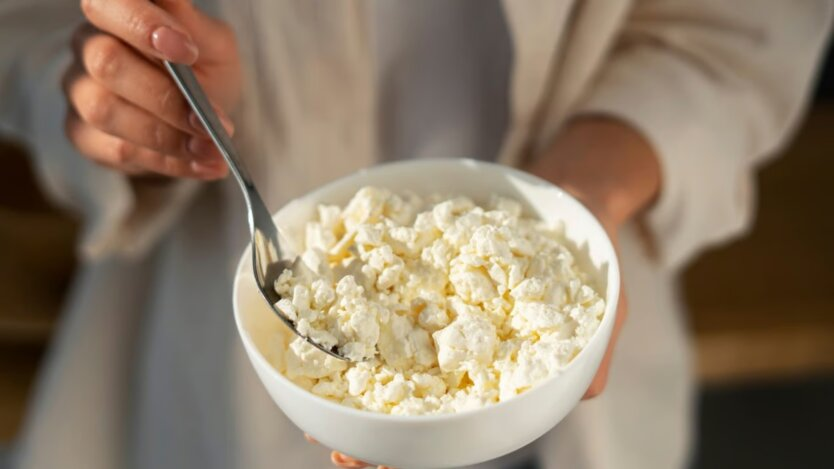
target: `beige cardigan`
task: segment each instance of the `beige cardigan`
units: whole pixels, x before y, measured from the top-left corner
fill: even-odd
[[[666,266],[677,266],[707,245],[741,232],[749,223],[754,199],[750,184],[753,167],[778,149],[800,117],[830,22],[831,4],[825,0],[736,2],[717,0],[587,0],[577,1],[503,1],[513,45],[514,63],[511,75],[511,116],[500,161],[514,165],[541,152],[567,118],[583,113],[607,113],[629,122],[651,141],[663,161],[663,195],[647,217]],[[249,71],[238,139],[253,166],[269,172],[270,180],[263,180],[274,206],[314,186],[376,161],[375,101],[365,1],[226,1],[219,4],[219,13],[236,26]],[[113,251],[144,253],[175,218],[197,187],[188,183],[164,189],[148,188],[137,196],[122,177],[79,161],[74,151],[63,141],[60,124],[63,106],[55,80],[66,61],[52,59],[77,14],[75,4],[50,0],[10,0],[0,6],[0,64],[16,64],[18,68],[0,67],[0,89],[4,97],[0,124],[21,135],[33,146],[45,184],[56,199],[85,213],[84,253],[97,257]],[[27,57],[16,44],[32,44]]]
[[[542,151],[568,118],[584,113],[606,113],[629,122],[652,142],[663,161],[664,193],[648,217],[665,265],[678,266],[704,246],[740,232],[750,221],[753,202],[751,179],[754,165],[774,153],[796,123],[805,104],[818,57],[830,23],[830,3],[823,1],[786,2],[761,0],[753,7],[745,2],[674,0],[637,1],[615,0],[554,1],[550,0],[503,1],[513,44],[514,62],[511,77],[511,116],[500,161],[514,166]],[[244,128],[271,130],[265,123],[279,120],[283,135],[251,140],[274,145],[260,149],[260,154],[282,155],[281,178],[281,199],[379,159],[374,146],[374,89],[364,1],[321,4],[315,1],[301,5],[294,2],[259,2],[252,13],[237,7],[231,19],[242,25],[252,25],[252,17],[282,18],[256,37],[269,41],[264,53],[273,60],[258,56],[265,72],[250,82],[247,90],[263,90],[274,82],[276,100],[249,93],[248,98],[272,109],[250,109]],[[244,49],[257,51],[255,44],[244,44]]]

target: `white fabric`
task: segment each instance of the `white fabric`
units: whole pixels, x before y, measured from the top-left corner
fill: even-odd
[[[648,217],[666,265],[679,266],[705,246],[738,234],[750,225],[755,206],[752,169],[775,152],[798,122],[808,96],[819,49],[829,28],[831,5],[822,2],[797,5],[781,2],[751,8],[747,2],[702,1],[696,10],[684,1],[649,1],[630,12],[632,19],[588,97],[577,112],[593,112],[614,115],[636,127],[651,141],[662,158],[664,191],[661,198]],[[685,33],[675,26],[682,17],[689,23]]]
[[[830,4],[823,1],[743,3],[695,0],[587,0],[580,2],[527,1],[502,3],[512,47],[507,123],[499,160],[515,165],[543,150],[566,120],[583,113],[609,112],[635,125],[657,148],[664,170],[664,192],[648,219],[661,253],[660,263],[647,258],[632,227],[622,234],[622,263],[632,311],[614,358],[608,390],[600,398],[581,404],[564,422],[534,445],[546,468],[682,468],[689,443],[691,400],[688,349],[675,288],[675,269],[706,245],[740,231],[751,215],[752,195],[748,182],[756,161],[771,154],[796,123],[831,17]],[[86,252],[90,255],[73,287],[56,343],[52,347],[19,447],[18,468],[206,467],[287,468],[329,468],[326,449],[304,443],[302,436],[271,403],[247,364],[233,327],[230,310],[231,273],[246,239],[241,200],[231,182],[209,185],[195,198],[191,188],[155,208],[119,176],[84,163],[64,141],[60,124],[64,106],[57,83],[69,29],[78,18],[75,3],[52,0],[6,0],[0,6],[0,124],[29,142],[51,195],[86,214]],[[371,36],[374,18],[369,2],[227,0],[216,9],[236,27],[247,68],[244,105],[238,117],[239,144],[273,207],[327,180],[383,159],[385,109]],[[432,134],[420,132],[420,118],[400,134],[426,136],[406,147],[410,153],[432,147]],[[495,109],[496,102],[485,102],[483,113]]]
[[[496,160],[508,120],[508,84],[511,62],[510,38],[498,0],[485,0],[428,1],[390,0],[372,3],[372,32],[380,111],[378,119],[381,158],[393,160],[440,157],[465,157],[488,160]]]
[[[72,30],[83,19],[75,2],[57,2],[53,0],[8,0],[0,4],[0,89],[3,98],[0,102],[0,132],[23,139],[31,149],[44,190],[59,204],[80,214],[85,220],[81,234],[82,256],[96,257],[117,249],[127,254],[139,256],[146,252],[159,233],[169,225],[196,191],[197,185],[189,181],[167,187],[147,187],[138,193],[133,191],[124,177],[81,159],[63,135],[63,125],[66,106],[61,87],[57,85],[69,61],[68,38]],[[135,223],[134,208],[146,204],[144,200],[136,200],[138,194],[147,197],[153,210],[142,210],[142,223]],[[164,204],[156,203],[161,198],[166,199]]]

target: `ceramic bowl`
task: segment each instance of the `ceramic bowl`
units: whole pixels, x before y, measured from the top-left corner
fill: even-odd
[[[324,186],[289,203],[274,215],[287,241],[284,250],[289,253],[299,251],[292,239],[301,239],[305,223],[314,218],[316,205],[322,203],[344,205],[359,188],[370,185],[387,188],[395,192],[412,191],[421,195],[436,193],[467,196],[484,204],[492,193],[522,201],[527,216],[536,216],[553,223],[562,223],[567,237],[577,251],[580,264],[590,275],[592,284],[606,299],[605,313],[598,330],[584,349],[561,372],[514,398],[479,409],[455,414],[420,416],[398,416],[353,409],[317,396],[297,386],[273,368],[265,357],[272,353],[271,339],[285,327],[274,315],[257,292],[252,275],[249,248],[242,254],[234,283],[234,316],[246,351],[260,379],[277,405],[299,428],[326,446],[371,463],[404,468],[434,468],[464,466],[496,458],[527,445],[552,428],[575,407],[590,384],[603,356],[613,328],[620,283],[617,259],[610,240],[594,216],[572,196],[550,183],[520,171],[495,164],[460,159],[424,160],[387,164],[361,171]]]

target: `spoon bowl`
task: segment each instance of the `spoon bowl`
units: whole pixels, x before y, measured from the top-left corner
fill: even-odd
[[[252,265],[258,290],[276,315],[296,334],[312,345],[331,356],[344,360],[349,359],[339,354],[335,347],[327,347],[300,333],[295,322],[276,306],[281,297],[274,288],[275,282],[284,270],[291,269],[295,273],[301,271],[298,257],[293,262],[283,259],[279,241],[279,233],[271,215],[238,154],[229,136],[190,67],[165,61],[164,65],[229,166],[243,193],[247,208],[249,226],[252,239]]]

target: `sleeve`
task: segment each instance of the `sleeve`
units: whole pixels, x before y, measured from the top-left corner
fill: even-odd
[[[90,162],[77,153],[65,137],[63,127],[66,105],[60,86],[61,77],[70,60],[69,42],[73,29],[83,20],[77,2],[58,0],[4,0],[0,5],[0,132],[6,136],[24,141],[33,156],[36,173],[47,195],[60,206],[78,213],[83,220],[80,251],[83,258],[93,258],[112,254],[134,256],[144,253],[175,219],[197,190],[198,184],[192,180],[162,185],[147,185],[132,183],[128,178]]]
[[[805,107],[831,23],[832,5],[827,1],[804,0],[798,3],[775,0],[740,2],[721,0],[638,0],[588,96],[577,113],[599,113],[613,116],[632,125],[647,138],[659,155],[663,177],[661,196],[645,216],[662,264],[671,268],[679,267],[705,247],[739,234],[750,224],[754,207],[753,172],[756,166],[777,151],[795,129]]]

